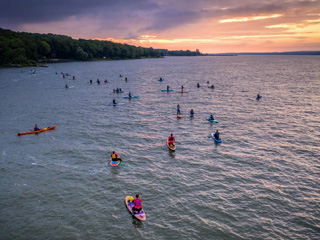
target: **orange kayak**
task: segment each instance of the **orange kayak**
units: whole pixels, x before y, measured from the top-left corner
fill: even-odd
[[[56,128],[57,126],[58,125],[54,125],[54,126],[46,128],[41,129],[37,131],[32,131],[20,133],[17,133],[17,136],[25,135],[30,134],[34,134],[49,130],[52,130]]]

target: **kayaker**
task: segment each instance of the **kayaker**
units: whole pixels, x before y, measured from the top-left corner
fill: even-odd
[[[214,118],[212,114],[211,115],[209,119],[210,120],[214,120]]]
[[[116,157],[119,155],[114,151],[113,152],[111,156],[113,162],[114,161],[120,161],[118,160],[122,161],[121,158]]]
[[[35,124],[34,131],[37,131],[41,129],[39,128],[38,128],[37,124]]]
[[[174,145],[175,141],[175,139],[173,135],[174,134],[171,134],[168,139],[169,146],[170,145]]]
[[[108,83],[108,82],[107,78],[105,81],[104,79],[104,83]]]
[[[214,88],[214,87],[213,83],[210,87],[210,88]]]
[[[68,84],[65,84],[65,88],[69,88]]]
[[[167,86],[167,91],[169,91],[169,87],[170,88],[168,84]]]
[[[177,108],[177,115],[178,115],[182,114],[180,112],[180,105],[178,103]]]
[[[194,110],[192,109],[191,108],[190,115],[194,115]]]
[[[220,140],[219,134],[220,134],[217,129],[214,135],[214,138],[218,140]]]
[[[140,212],[142,208],[141,203],[141,198],[139,194],[136,194],[136,198],[134,199],[134,203],[135,205],[132,209],[132,213],[135,214]]]

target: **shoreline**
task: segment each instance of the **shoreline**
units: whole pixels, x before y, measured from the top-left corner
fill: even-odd
[[[0,68],[15,68],[34,67],[48,67],[48,66],[44,64],[60,63],[73,62],[84,62],[103,61],[113,61],[130,60],[134,60],[153,59],[163,58],[166,56],[162,56],[158,57],[146,57],[130,59],[94,59],[86,61],[81,61],[73,59],[50,59],[38,61],[34,63],[26,64],[12,64],[0,65]]]

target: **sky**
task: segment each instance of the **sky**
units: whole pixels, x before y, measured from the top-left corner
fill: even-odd
[[[194,50],[198,49],[203,53],[259,52],[274,52],[312,50],[320,50],[320,0],[0,0],[0,27],[22,32],[62,34],[75,38],[108,40],[137,46],[158,48],[172,50]]]

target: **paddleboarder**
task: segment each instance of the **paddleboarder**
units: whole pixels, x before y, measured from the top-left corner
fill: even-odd
[[[136,198],[134,199],[134,203],[135,205],[132,209],[132,211],[133,215],[139,213],[141,210],[142,209],[141,202],[142,201],[140,195],[138,194],[136,194]]]
[[[214,135],[215,139],[220,140],[220,137],[219,136],[220,134],[217,129]]]
[[[168,142],[170,146],[173,145],[174,145],[175,141],[175,139],[173,135],[174,134],[171,134],[168,139]]]

